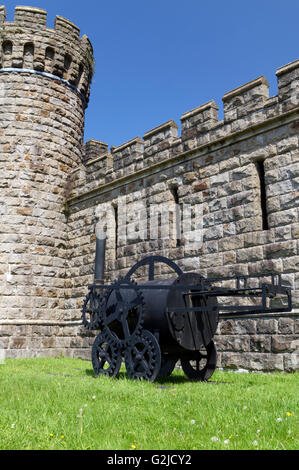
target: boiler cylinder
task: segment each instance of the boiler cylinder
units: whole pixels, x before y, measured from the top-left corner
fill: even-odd
[[[203,296],[196,293],[197,289],[204,284],[205,288],[208,288],[208,283],[198,273],[185,273],[174,279],[169,279],[148,281],[142,291],[146,307],[144,317],[144,327],[153,333],[159,334],[159,341],[161,349],[163,353],[173,353],[178,352],[182,353],[182,350],[194,351],[199,350],[201,346],[209,344],[213,337],[216,331],[218,323],[218,305],[216,297],[209,295]],[[164,286],[168,284],[170,289],[165,288],[159,289],[160,284]],[[193,310],[197,308],[201,310]]]

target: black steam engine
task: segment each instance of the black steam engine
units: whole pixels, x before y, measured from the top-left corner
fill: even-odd
[[[207,279],[196,273],[183,273],[179,266],[170,259],[160,256],[149,256],[136,263],[125,276],[108,285],[104,285],[105,238],[97,239],[95,269],[95,283],[89,286],[89,291],[83,302],[82,319],[85,327],[92,330],[100,329],[92,348],[92,364],[96,375],[103,374],[114,377],[118,374],[123,358],[129,378],[135,379],[145,379],[153,382],[157,377],[168,377],[179,359],[183,370],[190,379],[203,381],[209,379],[215,370],[217,354],[213,338],[220,318],[228,318],[277,312],[286,312],[292,310],[291,289],[282,285],[280,275],[266,274],[255,277],[260,279],[257,287],[249,287],[252,277],[244,276],[233,278],[222,278],[221,281],[232,281],[235,287],[218,287],[219,279]],[[217,297],[244,297],[257,300],[253,305],[219,305]],[[157,263],[166,264],[173,272],[173,278],[155,279],[155,268]],[[287,305],[277,308],[270,308],[270,300],[278,295],[287,296]],[[142,269],[147,271],[148,281],[136,284],[133,278],[134,273]],[[269,282],[264,282],[265,277],[270,278]]]

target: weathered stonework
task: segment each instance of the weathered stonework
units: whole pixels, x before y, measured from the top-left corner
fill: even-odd
[[[56,354],[74,346],[75,350],[82,345],[77,337],[77,327],[71,331],[65,316],[65,270],[67,243],[66,197],[68,192],[68,174],[81,163],[84,125],[84,111],[88,102],[92,57],[92,48],[86,35],[80,39],[78,28],[67,20],[57,16],[54,30],[46,27],[46,11],[29,7],[16,7],[14,22],[5,22],[6,16],[4,7],[0,7],[0,100],[1,108],[0,149],[1,174],[0,189],[0,334],[3,347],[8,347],[10,355]]]
[[[224,120],[219,122],[216,102],[211,101],[181,115],[181,136],[177,124],[171,120],[117,147],[93,139],[82,145],[85,107],[88,101],[90,80],[92,73],[92,49],[86,35],[79,39],[79,29],[58,16],[54,31],[45,27],[46,12],[18,6],[14,23],[5,23],[5,9],[0,6],[0,23],[4,24],[0,76],[1,123],[0,136],[1,149],[0,258],[0,344],[12,356],[56,355],[60,353],[89,358],[92,334],[87,334],[80,324],[82,300],[93,277],[95,245],[95,227],[110,215],[107,233],[106,280],[112,280],[125,274],[134,263],[149,254],[161,254],[175,260],[184,271],[196,271],[208,277],[260,274],[270,272],[281,274],[284,283],[294,288],[292,314],[266,316],[254,319],[220,320],[215,340],[219,355],[219,367],[292,371],[298,369],[299,291],[298,249],[299,243],[298,199],[299,163],[299,60],[278,69],[278,96],[269,97],[267,79],[261,77],[225,94],[223,98]],[[190,227],[179,240],[175,230],[167,237],[168,222],[175,226],[178,205],[194,208]],[[196,248],[188,243],[188,237],[198,224],[202,226],[202,243]],[[152,216],[152,207],[172,209],[170,219]],[[162,265],[158,274],[167,275]]]

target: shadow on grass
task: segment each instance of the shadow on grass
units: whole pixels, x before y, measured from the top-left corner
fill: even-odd
[[[172,375],[165,378],[157,378],[154,383],[156,384],[158,388],[172,388],[172,384],[173,385],[183,384],[193,382],[197,383],[216,384],[229,384],[232,382],[220,381],[216,381],[210,380],[202,382],[190,379],[184,375]],[[124,371],[120,371],[118,375],[119,376],[114,379],[119,380],[130,380],[128,374]],[[85,371],[87,376],[94,378],[98,378],[100,376],[96,376],[93,369],[86,369]]]
[[[86,369],[85,371],[86,375],[90,377],[95,378],[97,377],[94,372],[93,369]]]
[[[231,382],[218,381],[208,380],[207,381],[193,380],[185,376],[169,376],[171,377],[157,379],[156,378],[155,383],[159,384],[162,388],[168,388],[168,385],[174,384],[193,383],[217,384],[230,384]]]

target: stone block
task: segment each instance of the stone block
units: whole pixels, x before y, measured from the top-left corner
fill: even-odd
[[[249,336],[242,335],[242,336],[229,335],[226,335],[222,336],[217,336],[217,351],[223,351],[228,352],[228,351],[245,353],[246,352],[250,351],[250,341]]]
[[[275,319],[258,319],[256,325],[256,327],[257,333],[262,334],[276,334],[278,331],[278,321]]]
[[[272,351],[275,353],[282,353],[286,352],[290,353],[295,352],[299,350],[299,339],[292,335],[293,336],[281,335],[275,335],[273,336],[272,337]]]
[[[263,248],[260,246],[256,246],[258,247],[240,249],[236,251],[236,259],[238,263],[242,263],[247,262],[245,263],[251,262],[258,261],[263,259]]]
[[[249,350],[253,352],[268,353],[272,352],[271,351],[271,336],[269,335],[263,335],[257,334],[259,335],[251,335],[250,338],[250,345]]]
[[[286,335],[290,335],[294,334],[294,319],[290,318],[280,318],[278,321],[278,334]]]
[[[264,247],[264,255],[266,259],[277,258],[283,258],[283,259],[291,256],[295,256],[297,253],[297,248],[296,243],[297,242],[288,240],[289,241],[283,242],[277,242],[273,244],[269,244]]]
[[[228,251],[235,250],[241,248],[243,248],[244,244],[244,239],[242,235],[236,235],[234,236],[230,236],[223,238],[219,241],[219,250],[222,251]]]

